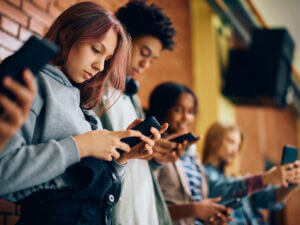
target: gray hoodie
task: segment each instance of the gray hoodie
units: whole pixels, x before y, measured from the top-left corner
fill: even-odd
[[[36,78],[38,90],[36,95],[28,118],[24,125],[11,139],[0,154],[0,197],[4,198],[11,201],[16,201],[29,195],[33,192],[44,188],[55,189],[62,188],[67,185],[65,179],[62,175],[68,167],[80,161],[79,153],[73,136],[87,132],[92,130],[91,125],[86,119],[83,111],[80,106],[80,96],[79,89],[73,86],[69,80],[57,67],[47,64]],[[114,162],[113,165],[120,174],[121,178],[124,173],[123,167]]]

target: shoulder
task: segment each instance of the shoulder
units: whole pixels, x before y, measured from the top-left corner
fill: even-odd
[[[175,165],[175,163],[165,163],[159,170],[159,175],[160,179],[166,179],[164,178],[168,179],[171,175],[172,174],[177,174],[177,169]]]
[[[209,180],[217,180],[221,175],[217,168],[210,164],[206,164],[204,167],[204,170],[206,175]]]
[[[47,63],[35,77],[35,81],[37,86],[37,91],[32,107],[32,111],[36,113],[39,113],[42,107],[48,99],[57,99],[59,95],[59,93],[61,94],[63,93],[65,97],[69,92],[77,98],[79,99],[80,98],[78,89],[72,86],[72,85],[68,78],[55,66],[48,64]],[[65,92],[66,89],[69,89],[68,92]]]

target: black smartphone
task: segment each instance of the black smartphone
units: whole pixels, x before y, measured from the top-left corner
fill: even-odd
[[[282,156],[281,164],[287,164],[295,162],[298,158],[298,150],[297,148],[293,146],[285,145],[283,149]]]
[[[150,128],[153,127],[159,130],[161,129],[161,125],[160,124],[156,119],[155,117],[151,116],[149,117],[148,117],[143,121],[136,126],[132,128],[132,129],[140,131],[143,135],[150,137],[153,134],[150,132]],[[127,137],[129,138],[125,138],[121,139],[121,141],[126,143],[131,147],[135,146],[136,145],[142,141],[137,137]]]
[[[235,199],[231,199],[224,201],[223,201],[219,204],[221,204],[229,208],[236,209],[242,207],[241,199],[239,198],[233,198]]]
[[[24,69],[27,68],[31,70],[33,74],[37,74],[42,67],[56,56],[59,51],[59,47],[56,45],[44,39],[40,39],[35,36],[31,36],[25,43],[17,52],[10,56],[5,59],[0,65],[0,92],[6,95],[11,98],[13,98],[12,94],[2,86],[2,81],[5,76],[9,76],[21,83],[24,84],[21,74]]]
[[[177,137],[176,137],[172,139],[170,139],[170,141],[178,143],[181,143],[185,141],[185,140],[189,142],[192,142],[197,140],[197,137],[191,132],[188,133]]]

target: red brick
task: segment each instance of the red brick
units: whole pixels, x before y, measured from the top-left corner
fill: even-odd
[[[1,16],[1,28],[10,33],[14,35],[15,36],[19,35],[18,34],[19,29],[19,25],[8,18],[3,16],[2,18]]]
[[[21,5],[21,0],[9,0],[9,2],[13,3],[15,6],[20,7]]]
[[[20,40],[25,41],[32,35],[32,34],[33,33],[28,30],[22,27],[20,29],[19,38]]]
[[[44,32],[45,34],[46,27],[42,25],[33,19],[31,19],[29,25],[29,29],[34,32],[40,35],[41,36],[43,36]]]
[[[49,1],[47,0],[32,0],[35,5],[42,9],[46,11],[47,10],[49,5]]]
[[[4,200],[0,199],[0,212],[13,213],[15,213],[15,204],[8,202]]]
[[[6,49],[2,47],[0,47],[0,60],[2,60],[12,54],[13,52]]]
[[[72,5],[76,3],[76,1],[74,0],[55,0],[55,4],[60,8],[64,10],[68,8]]]
[[[22,46],[23,42],[20,41],[6,33],[2,31],[0,31],[0,37],[1,43],[0,41],[1,45],[2,45],[7,48],[13,51],[17,50],[18,49]]]
[[[23,1],[22,9],[29,15],[33,18],[34,18],[44,24],[44,25],[49,26],[51,25],[54,19],[55,18],[53,18],[45,12],[26,1]]]
[[[7,215],[6,220],[7,218],[7,225],[15,225],[17,222],[19,217],[15,215]]]
[[[63,10],[57,7],[53,4],[50,4],[49,9],[49,13],[55,17],[55,18],[59,16],[62,12]]]
[[[24,13],[12,6],[3,1],[0,1],[0,13],[1,13],[7,16],[16,21],[24,26],[27,26],[28,22],[28,15],[27,17]]]

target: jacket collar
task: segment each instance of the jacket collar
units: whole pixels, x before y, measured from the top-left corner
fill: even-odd
[[[60,83],[65,85],[66,86],[73,87],[73,86],[70,81],[67,77],[59,68],[55,66],[50,64],[46,64],[42,69],[41,71],[42,73],[47,75],[51,77]]]

